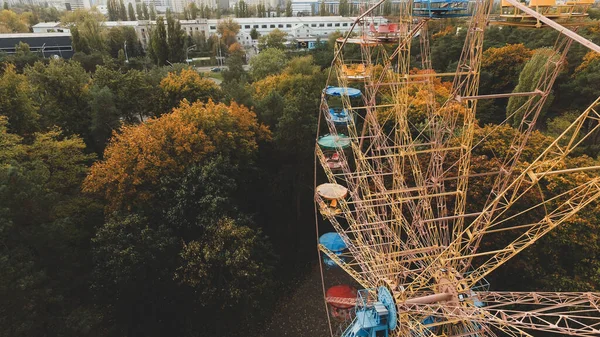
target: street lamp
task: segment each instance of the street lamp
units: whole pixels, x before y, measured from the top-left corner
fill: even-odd
[[[188,54],[190,50],[195,50],[196,45],[193,45],[189,47],[186,50],[186,61],[189,65],[189,62],[190,64]]]
[[[124,41],[124,50],[125,56],[126,58],[125,63],[129,63],[127,52],[127,41]]]

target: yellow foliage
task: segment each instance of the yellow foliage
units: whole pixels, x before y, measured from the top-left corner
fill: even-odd
[[[455,27],[450,25],[448,26],[447,26],[442,30],[432,35],[432,39],[434,39],[445,36],[449,34],[451,34],[455,31]]]
[[[521,43],[519,44],[508,44],[505,46],[497,48],[493,47],[486,50],[483,55],[482,64],[482,68],[493,67],[498,71],[502,71],[502,65],[520,64],[529,60],[533,54],[533,51],[527,48]]]
[[[135,126],[124,126],[119,133],[115,133],[104,154],[104,160],[94,164],[83,186],[84,191],[103,195],[108,202],[108,211],[130,208],[136,204],[149,200],[154,195],[154,189],[162,176],[177,176],[183,173],[189,166],[200,163],[209,156],[218,153],[242,161],[247,160],[257,151],[259,139],[270,139],[270,133],[266,126],[259,124],[254,113],[247,108],[233,103],[229,106],[221,103],[217,104],[210,101],[205,104],[199,102],[191,104],[185,101],[171,113]]]
[[[181,100],[186,99],[191,102],[199,100],[206,103],[210,98],[214,100],[221,96],[219,86],[213,81],[207,78],[203,78],[195,71],[191,69],[185,69],[178,73],[171,72],[166,77],[161,80],[160,85],[166,102],[166,106],[170,108],[178,105]]]
[[[600,54],[597,53],[593,51],[590,51],[584,55],[582,63],[575,69],[574,74],[574,75],[586,69],[589,65],[595,61],[600,60]]]

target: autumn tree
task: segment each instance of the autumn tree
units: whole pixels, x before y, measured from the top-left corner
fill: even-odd
[[[221,91],[218,85],[210,79],[201,77],[195,70],[189,69],[185,69],[179,73],[170,73],[161,81],[160,86],[163,96],[161,105],[162,113],[166,113],[171,109],[177,106],[184,98],[189,102],[200,101],[206,103],[209,99],[215,101],[219,99],[221,95]]]
[[[38,112],[38,107],[33,98],[33,91],[25,75],[19,74],[15,71],[15,66],[11,64],[7,64],[3,72],[0,76],[0,115],[7,117],[8,125],[8,131],[21,135],[30,134],[39,128],[38,121],[39,117]]]
[[[523,66],[531,57],[533,52],[522,44],[509,44],[505,46],[497,48],[491,47],[484,52],[481,66],[483,71],[491,73],[491,92],[502,92],[517,85],[519,74]]]
[[[518,82],[519,75],[524,65],[531,57],[532,51],[521,44],[508,44],[501,47],[491,47],[484,52],[482,62],[480,86],[480,92],[483,94],[502,93],[509,92],[514,89]],[[481,125],[489,123],[499,124],[504,121],[505,115],[504,111],[508,101],[507,97],[498,99],[483,100],[478,103],[478,108],[477,117]]]
[[[221,20],[217,26],[217,32],[224,43],[228,47],[237,42],[237,35],[239,31],[239,24],[231,18],[224,19],[226,20]]]
[[[5,9],[0,12],[0,33],[17,33],[30,32],[27,23],[17,14],[13,11]]]
[[[94,164],[84,186],[84,190],[102,195],[107,201],[109,210],[128,209],[146,205],[156,192],[160,178],[164,176],[175,176],[182,173],[185,167],[197,163],[216,153],[227,156],[234,162],[252,158],[260,140],[267,138],[269,134],[266,128],[258,123],[253,112],[234,103],[228,106],[210,101],[205,104],[201,102],[191,103],[184,102],[170,113],[137,126],[124,126],[108,146],[104,154],[104,161]]]

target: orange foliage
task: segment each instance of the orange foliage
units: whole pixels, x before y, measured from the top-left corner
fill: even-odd
[[[432,35],[432,39],[437,39],[435,38],[441,37],[454,33],[455,29],[455,27],[450,25],[448,26],[447,26],[442,30]]]
[[[595,61],[600,60],[600,54],[597,53],[593,51],[589,51],[584,55],[582,63],[575,69],[573,76],[578,73],[586,69],[591,63]]]
[[[508,44],[500,48],[491,47],[484,52],[482,62],[482,67],[495,67],[507,64],[523,63],[530,59],[533,54],[533,51],[525,47],[521,42],[520,44]],[[502,71],[504,69],[497,69],[498,71]]]
[[[108,202],[108,210],[128,209],[136,204],[144,202],[152,198],[155,188],[163,176],[176,176],[182,174],[191,165],[202,163],[204,159],[217,153],[232,158],[232,162],[249,160],[255,153],[258,147],[258,140],[270,139],[270,133],[266,126],[259,124],[254,113],[243,106],[233,103],[229,106],[221,103],[217,105],[211,101],[205,104],[199,102],[191,104],[184,100],[180,107],[175,109],[170,113],[135,126],[124,126],[119,133],[115,133],[104,154],[104,160],[94,164],[83,185],[84,191],[103,195]]]
[[[166,77],[161,80],[160,85],[164,95],[167,105],[172,107],[177,105],[181,100],[186,99],[192,102],[199,100],[205,102],[212,98],[214,100],[220,96],[220,88],[215,82],[207,78],[203,78],[195,71],[191,69],[185,69],[178,73],[169,73]]]

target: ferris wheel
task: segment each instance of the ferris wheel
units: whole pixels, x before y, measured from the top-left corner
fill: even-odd
[[[493,1],[443,0],[413,0],[399,2],[399,22],[389,23],[373,15],[382,4],[382,0],[367,8],[355,21],[351,32],[336,41],[335,55],[327,87],[323,90],[317,143],[315,148],[316,172],[315,200],[318,211],[327,222],[319,226],[319,249],[323,257],[322,272],[329,268],[340,268],[355,281],[359,289],[344,285],[334,286],[324,293],[329,310],[332,335],[347,337],[370,336],[530,336],[538,331],[577,336],[600,336],[600,293],[588,293],[491,291],[485,277],[556,227],[563,225],[579,211],[600,197],[600,177],[597,165],[586,166],[567,160],[573,151],[600,128],[600,98],[593,103],[551,143],[543,145],[536,154],[524,153],[532,141],[536,123],[572,43],[579,43],[599,53],[600,47],[562,26],[582,24],[590,4],[588,0],[574,0],[558,6],[553,0],[531,0],[528,4],[515,0],[503,0],[500,14],[491,15]],[[478,91],[485,29],[488,23],[540,28],[546,26],[561,31],[532,91],[481,95]],[[464,46],[455,73],[438,73],[432,71],[429,43],[428,24],[451,17],[469,17]],[[486,144],[509,120],[493,127],[478,128],[476,117],[478,100],[519,97],[522,103],[509,118],[516,119],[514,135],[503,148],[487,156],[481,154]],[[559,176],[570,182],[565,189],[551,188],[547,181]],[[418,47],[419,70],[411,62],[411,50]]]

